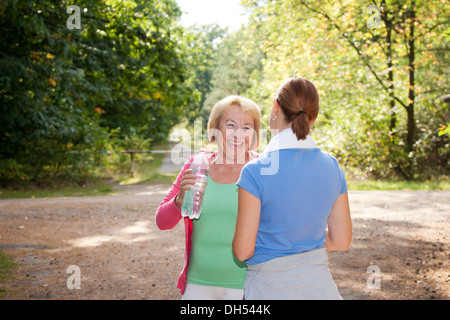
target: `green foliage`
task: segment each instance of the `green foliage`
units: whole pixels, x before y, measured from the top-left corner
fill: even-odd
[[[127,171],[129,156],[119,153],[125,149],[147,149],[166,138],[175,125],[191,127],[195,119],[201,118],[205,127],[212,106],[227,95],[238,94],[250,97],[263,108],[263,127],[268,127],[267,116],[272,108],[275,89],[289,76],[302,76],[313,81],[321,96],[321,113],[314,126],[313,136],[321,147],[337,157],[346,170],[356,176],[382,178],[429,179],[436,176],[448,176],[450,155],[448,127],[449,107],[437,98],[449,93],[449,4],[438,0],[405,2],[396,0],[370,2],[380,8],[380,21],[376,28],[369,28],[368,22],[373,14],[366,1],[292,0],[272,1],[242,0],[250,15],[248,24],[236,32],[228,33],[215,25],[193,27],[185,30],[179,24],[180,11],[175,0],[80,0],[75,3],[81,10],[81,29],[68,29],[66,23],[70,1],[34,0],[8,0],[0,2],[0,129],[0,184],[8,186],[19,181],[41,184],[56,179],[65,179],[83,185],[91,175],[111,170]]]
[[[185,109],[184,114],[189,125],[192,126],[195,120],[200,116],[205,119],[203,108],[207,96],[214,86],[212,82],[215,75],[214,63],[216,62],[217,56],[221,53],[217,43],[225,36],[225,30],[221,29],[216,23],[211,25],[197,26],[195,25],[185,30],[183,43],[188,56],[189,71],[191,72],[192,84],[196,89],[199,98],[197,103],[192,104]]]
[[[450,135],[450,123],[447,123],[447,125],[442,127],[441,128],[438,134],[440,136],[444,135],[445,134]]]
[[[361,1],[327,1],[285,0],[280,1],[243,1],[251,13],[249,28],[258,29],[260,36],[259,45],[265,56],[263,66],[258,79],[246,93],[263,106],[266,115],[271,111],[273,94],[282,81],[291,76],[301,76],[312,80],[318,89],[321,99],[321,112],[314,126],[313,135],[323,149],[338,157],[347,171],[356,175],[383,178],[395,176],[408,179],[426,179],[433,175],[448,175],[449,141],[448,136],[437,134],[436,130],[448,121],[448,107],[442,103],[437,103],[437,98],[450,90],[448,56],[450,52],[444,32],[448,29],[448,3],[444,4],[440,1],[373,1],[382,14],[377,28],[371,29],[367,25],[371,14],[368,10],[369,3]]]
[[[116,172],[118,174],[126,173],[127,177],[129,175],[130,167],[130,154],[122,153],[122,151],[139,150],[151,150],[151,139],[146,139],[137,133],[136,129],[131,129],[128,133],[124,135],[118,129],[112,131],[108,142],[105,147],[107,150],[108,155],[105,160],[102,166],[105,172],[109,173],[111,176],[115,176]],[[135,154],[134,158],[137,163],[144,159],[153,160],[153,155],[147,155]]]
[[[251,34],[241,27],[241,29],[229,35],[221,41],[218,47],[218,53],[214,63],[214,69],[212,81],[214,87],[208,93],[204,106],[209,108],[208,112],[215,103],[229,95],[241,95],[251,87],[250,79],[253,72],[259,71],[262,67],[262,53],[253,49],[251,42]]]
[[[182,118],[185,106],[195,103],[198,99],[194,88],[188,84],[188,72],[185,61],[186,53],[179,50],[177,43],[182,37],[182,31],[174,22],[181,16],[175,0],[133,1],[101,0],[80,0],[75,4],[81,8],[81,29],[68,29],[66,23],[68,17],[67,8],[71,3],[64,1],[19,1],[7,0],[0,4],[0,70],[0,183],[5,184],[18,179],[40,183],[56,177],[84,177],[104,164],[111,130],[119,128],[123,138],[131,134],[137,134],[150,141],[159,141],[165,139],[170,129]]]
[[[5,289],[2,288],[2,282],[11,277],[12,277],[14,269],[17,268],[18,264],[9,256],[4,253],[4,252],[0,251],[0,299],[2,299],[4,295],[8,293]]]

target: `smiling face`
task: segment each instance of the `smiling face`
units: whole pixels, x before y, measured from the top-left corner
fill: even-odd
[[[208,135],[210,142],[214,142],[218,145],[219,149],[217,161],[223,164],[244,164],[250,157],[249,150],[255,150],[259,144],[259,136],[261,113],[259,106],[252,100],[241,96],[231,95],[221,100],[215,104],[211,111],[208,122]]]
[[[238,105],[230,105],[224,112],[220,120],[219,127],[220,137],[216,137],[219,147],[226,156],[227,159],[242,159],[247,153],[252,142],[254,131],[254,121],[248,112],[243,112]]]

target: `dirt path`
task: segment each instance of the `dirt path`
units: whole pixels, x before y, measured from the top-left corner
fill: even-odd
[[[117,196],[7,200],[0,200],[0,249],[15,258],[20,264],[13,279],[6,281],[5,286],[9,293],[5,299],[181,299],[176,286],[177,277],[183,265],[184,231],[182,224],[170,231],[157,230],[154,219],[155,209],[169,189],[167,185],[124,187]],[[450,220],[450,191],[414,192],[402,191],[374,192],[350,192],[354,232],[351,249],[346,252],[329,252],[331,270],[342,295],[346,299],[450,299],[450,252],[449,248]],[[81,289],[68,289],[67,280],[72,274],[67,272],[68,266],[77,265],[81,273]],[[370,275],[367,271],[370,266],[380,273],[379,289],[370,289],[367,284]],[[368,283],[377,286],[376,280]]]

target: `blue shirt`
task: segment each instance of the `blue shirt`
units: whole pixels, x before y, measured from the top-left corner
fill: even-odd
[[[337,197],[348,190],[344,174],[335,158],[316,147],[312,138],[308,136],[307,140],[298,141],[290,128],[275,136],[262,156],[247,163],[243,168],[237,185],[251,193],[261,201],[260,225],[258,229],[254,255],[245,262],[250,265],[265,262],[275,258],[310,251],[324,247],[327,224],[327,219]]]

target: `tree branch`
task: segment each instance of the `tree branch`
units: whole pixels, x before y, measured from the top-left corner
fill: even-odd
[[[340,26],[336,24],[333,20],[327,13],[313,8],[306,3],[302,1],[299,2],[304,5],[307,9],[320,15],[327,19],[331,24],[332,26],[336,28],[347,41],[355,50],[358,55],[361,59],[364,64],[369,70],[373,75],[385,91],[389,93],[389,89],[384,82],[375,71],[371,65],[370,65],[358,46],[347,36],[345,32],[343,32]],[[409,107],[395,95],[392,93],[392,97],[401,105],[406,109]]]

